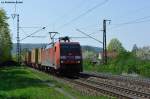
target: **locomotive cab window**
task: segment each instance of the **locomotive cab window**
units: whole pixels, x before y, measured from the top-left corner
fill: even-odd
[[[75,53],[80,54],[80,45],[76,44],[71,45],[70,43],[70,45],[64,44],[62,44],[61,47],[61,54],[66,55],[69,53]]]

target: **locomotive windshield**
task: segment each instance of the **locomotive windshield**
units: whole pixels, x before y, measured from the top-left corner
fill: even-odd
[[[61,44],[61,48],[60,49],[61,55],[68,55],[69,53],[73,54],[80,55],[81,53],[80,45],[78,44]]]

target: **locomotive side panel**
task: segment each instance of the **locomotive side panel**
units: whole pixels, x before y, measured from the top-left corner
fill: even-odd
[[[41,65],[43,66],[45,63],[45,51],[46,50],[42,49],[41,58]]]
[[[54,67],[54,48],[50,48],[49,50],[49,54],[48,52],[49,56],[48,58],[50,61],[49,66],[52,67]]]
[[[56,43],[54,47],[54,62],[55,68],[57,71],[60,67],[60,43]]]

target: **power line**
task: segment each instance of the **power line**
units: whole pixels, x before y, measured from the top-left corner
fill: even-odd
[[[85,5],[85,0],[84,0],[82,1],[78,4],[79,5],[72,7],[74,8],[70,8],[72,9],[70,10],[64,14],[53,21],[51,25],[53,24],[53,28],[55,24],[64,18],[65,18],[72,13],[77,9],[79,9],[83,6],[80,5],[84,3]],[[49,25],[45,26],[48,27],[49,27]]]
[[[89,26],[82,27],[79,29],[84,29],[85,30],[90,28],[91,29],[98,28],[100,26],[94,25],[87,25]]]
[[[21,41],[37,33],[40,31],[45,29],[47,27],[44,27],[32,33],[25,37],[20,40]]]
[[[99,39],[96,39],[88,34],[87,34],[79,29],[77,29],[75,30],[87,36],[88,37],[93,39],[102,44],[103,44],[103,42],[98,40]]]
[[[145,19],[150,18],[150,16],[147,16],[140,18],[130,21],[118,24],[115,25],[122,25],[135,23],[138,21]]]
[[[146,22],[150,21],[150,19],[148,20],[144,20],[150,18],[150,16],[146,16],[141,18],[140,18],[130,21],[117,24],[114,24],[114,27],[110,28],[111,29],[120,27],[125,25],[134,24]]]
[[[61,18],[65,18],[72,13],[77,9],[81,8],[82,7],[81,4],[85,3],[85,0],[82,0],[78,5],[74,7],[66,13],[54,21],[53,23],[57,23],[59,21],[63,19]]]
[[[41,28],[43,27],[33,26],[28,27],[30,26],[26,27],[19,27],[22,28]]]
[[[29,37],[36,38],[44,38],[48,36],[31,36]]]
[[[20,28],[22,32],[26,35],[28,35],[24,30],[23,28]]]
[[[134,14],[138,12],[138,13],[144,9],[146,9],[148,7],[150,7],[150,6],[145,6],[140,8],[139,8],[131,11],[131,10],[124,14],[119,16],[115,16],[118,18],[116,19],[128,18],[126,16],[129,14],[130,15]]]
[[[37,27],[33,26],[31,27],[20,27],[20,28],[25,35],[26,36],[30,34],[26,34],[28,33],[24,31],[24,28],[26,29],[27,28],[44,28],[42,27]],[[47,36],[31,36],[29,37],[36,38],[45,38]]]
[[[91,12],[95,9],[103,5],[109,1],[110,0],[106,0],[102,2],[89,9],[83,13],[78,16],[74,18],[68,22],[59,27],[58,29],[61,29],[73,22],[77,20]]]

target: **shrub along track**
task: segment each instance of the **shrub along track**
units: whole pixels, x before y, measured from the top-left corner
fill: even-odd
[[[129,84],[128,82],[130,81],[123,81],[124,84],[120,83],[122,82],[119,83],[120,80],[115,79],[111,80],[113,79],[110,80],[111,76],[109,79],[101,75],[101,76],[96,75],[92,74],[84,73],[82,73],[76,76],[71,77],[67,77],[57,76],[53,75],[53,78],[59,82],[61,82],[67,84],[76,89],[80,91],[81,93],[91,95],[109,95],[111,98],[111,96],[116,97],[120,99],[150,99],[150,95],[149,90],[138,90],[140,89],[137,84],[134,86],[134,81],[131,85],[132,80]],[[138,89],[132,87],[130,86],[138,87],[136,88]],[[44,72],[49,73],[48,71],[44,71]],[[140,83],[143,85],[146,85],[144,84]],[[128,86],[128,87],[126,86],[127,84]],[[141,86],[140,84],[139,86]]]

